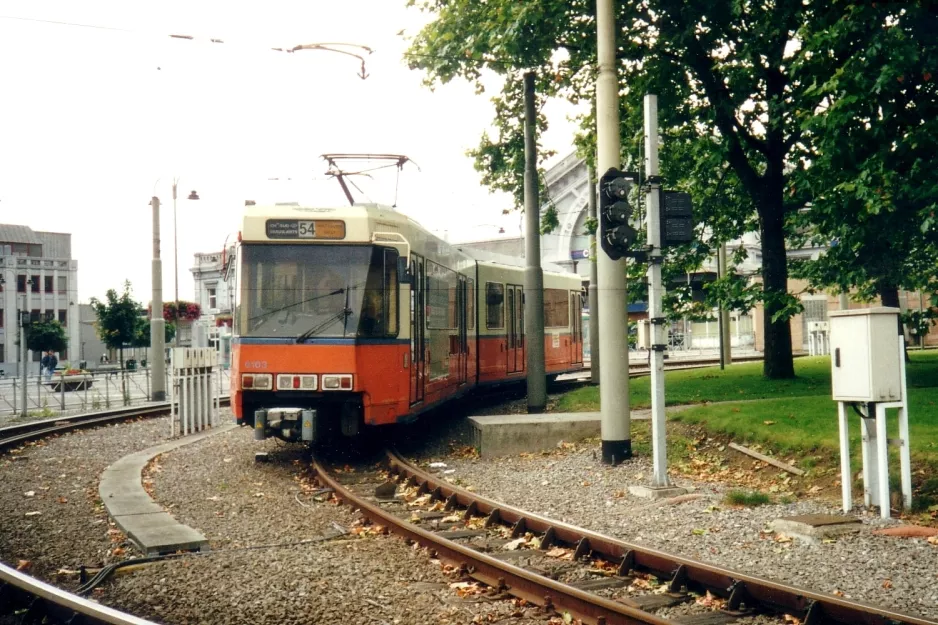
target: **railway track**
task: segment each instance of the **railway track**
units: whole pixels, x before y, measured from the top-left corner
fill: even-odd
[[[43,582],[0,563],[0,623],[6,623],[6,615],[12,615],[11,623],[79,623],[88,624],[107,623],[117,625],[147,625],[151,622],[101,605]],[[0,428],[0,450],[11,448],[33,440],[78,429],[100,426],[134,417],[152,417],[165,416],[170,408],[168,401],[144,407],[123,408],[56,419],[50,419],[9,426]],[[221,405],[228,405],[228,397],[221,397]]]
[[[646,624],[721,625],[736,622],[742,624],[761,615],[775,615],[780,623],[864,625],[938,625],[936,621],[775,582],[628,543],[553,520],[481,497],[411,465],[396,453],[389,451],[381,470],[362,473],[332,472],[316,459],[312,466],[322,487],[331,488],[338,499],[359,509],[372,523],[420,544],[468,578],[485,584],[497,593],[506,593],[551,610],[564,612],[589,624]],[[671,621],[654,613],[678,606],[689,608]],[[708,598],[694,603],[691,593]]]

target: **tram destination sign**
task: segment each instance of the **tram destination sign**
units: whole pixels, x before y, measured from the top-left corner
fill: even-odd
[[[316,239],[337,240],[344,239],[346,234],[345,222],[338,220],[307,220],[285,219],[267,219],[266,224],[266,236],[271,239]]]

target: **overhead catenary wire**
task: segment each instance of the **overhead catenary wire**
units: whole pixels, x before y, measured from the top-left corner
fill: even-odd
[[[130,34],[147,35],[155,38],[161,37],[198,42],[207,42],[211,44],[226,44],[226,40],[221,38],[187,34],[178,32],[160,33],[149,31],[143,31],[136,29],[68,21],[8,15],[0,15],[0,20],[22,21],[43,24],[110,31]],[[361,51],[370,55],[374,53],[375,49],[365,45],[345,42],[329,42],[302,44],[279,47],[236,42],[225,47],[237,47],[251,49],[258,51],[275,52],[291,54],[304,50],[321,50],[351,56],[359,60],[362,65],[358,76],[364,80],[370,75],[366,72],[365,58],[359,54],[342,48],[349,48]]]

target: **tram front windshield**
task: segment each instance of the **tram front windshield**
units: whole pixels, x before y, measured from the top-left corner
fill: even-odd
[[[380,337],[396,335],[397,290],[396,251],[373,246],[265,244],[242,244],[241,252],[240,300],[237,313],[237,331],[243,337],[293,338],[300,342],[317,338]]]

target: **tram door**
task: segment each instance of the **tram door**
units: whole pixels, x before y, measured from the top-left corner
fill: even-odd
[[[507,285],[507,324],[507,373],[521,372],[525,371],[525,348],[523,302],[523,287],[518,285]]]
[[[458,354],[457,359],[458,379],[460,384],[466,383],[468,370],[468,328],[467,305],[468,298],[467,279],[464,275],[459,275],[456,303],[457,307],[458,344],[457,351]]]
[[[411,342],[410,359],[411,363],[410,398],[410,403],[415,404],[423,401],[424,397],[426,374],[426,337],[425,333],[426,323],[426,304],[425,289],[426,285],[424,259],[416,255],[411,255],[411,272],[412,276],[410,309],[411,313]]]
[[[580,291],[570,291],[570,318],[571,324],[570,351],[570,362],[573,364],[582,364],[583,360],[582,312],[582,297]]]

